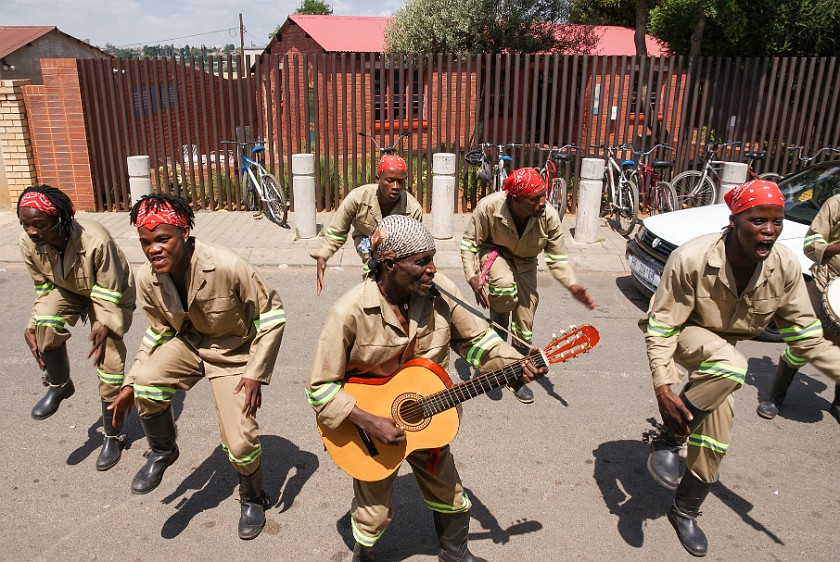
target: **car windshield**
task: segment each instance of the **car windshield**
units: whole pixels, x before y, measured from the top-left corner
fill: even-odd
[[[826,200],[836,194],[840,193],[840,162],[834,161],[818,164],[786,177],[779,184],[785,198],[785,218],[803,224],[810,225],[819,209]]]

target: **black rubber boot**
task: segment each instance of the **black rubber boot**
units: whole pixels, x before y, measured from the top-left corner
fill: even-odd
[[[136,474],[131,484],[131,491],[135,494],[145,494],[155,489],[160,483],[166,469],[178,459],[179,452],[176,442],[176,429],[171,407],[152,417],[139,417],[151,449],[144,454],[147,458],[146,463]]]
[[[508,388],[513,391],[515,397],[523,404],[531,404],[535,400],[533,392],[528,385],[519,380],[514,383],[508,386]],[[515,341],[511,344],[517,351],[524,355],[528,355],[531,351],[530,347],[523,345]]]
[[[760,402],[757,408],[757,414],[766,419],[773,419],[778,415],[779,409],[785,398],[788,389],[798,371],[799,370],[780,360],[774,379],[769,398],[765,401]]]
[[[62,345],[57,349],[39,352],[45,365],[44,385],[48,387],[45,395],[36,403],[31,412],[33,418],[39,420],[47,419],[57,411],[62,400],[69,398],[74,394],[75,390],[73,383],[70,379],[69,359],[66,345]]]
[[[238,528],[239,539],[248,540],[256,538],[261,532],[265,524],[265,510],[269,505],[269,498],[262,488],[263,478],[261,465],[253,474],[247,476],[239,474],[239,485],[241,512]]]
[[[488,562],[484,559],[473,555],[468,548],[468,536],[470,517],[469,511],[456,513],[446,514],[434,512],[434,523],[440,546],[438,557],[439,562]]]
[[[104,442],[96,461],[96,469],[99,471],[105,471],[116,465],[120,461],[125,435],[121,433],[121,425],[116,426],[112,425],[113,412],[106,409],[111,403],[102,401],[102,416],[104,436]]]
[[[830,414],[840,423],[840,384],[835,384],[835,393],[833,401],[829,409]]]
[[[352,562],[375,562],[374,547],[370,547],[364,546],[357,542],[354,547],[353,554]]]
[[[679,453],[687,438],[675,435],[671,430],[666,428],[663,432],[651,440],[650,447],[651,451],[647,463],[648,472],[657,483],[670,490],[674,490],[678,488],[680,482],[679,465]],[[679,395],[683,402],[692,414],[693,419],[689,424],[689,428],[692,433],[708,417],[708,412],[696,407],[688,400],[684,391]]]
[[[677,490],[675,501],[668,515],[669,520],[674,528],[683,547],[692,555],[700,557],[707,555],[708,543],[705,534],[697,524],[696,517],[701,514],[699,509],[706,498],[714,483],[707,483],[700,480],[690,471],[686,471]]]
[[[491,309],[490,316],[491,321],[499,325],[506,330],[509,329],[510,312],[496,312]],[[494,329],[503,341],[507,341],[508,337],[508,333],[494,326]]]

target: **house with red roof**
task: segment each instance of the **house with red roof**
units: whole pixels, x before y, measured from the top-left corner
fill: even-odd
[[[77,59],[96,58],[112,58],[110,55],[86,42],[65,33],[54,26],[0,26],[0,80],[30,79],[33,84],[44,84],[41,69],[41,58],[73,58]]]

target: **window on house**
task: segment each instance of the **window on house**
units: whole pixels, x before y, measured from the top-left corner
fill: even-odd
[[[150,115],[160,111],[167,111],[175,106],[175,95],[176,89],[175,84],[164,85],[158,84],[131,88],[132,92],[135,116]]]
[[[658,94],[660,87],[660,74],[655,68],[650,84],[647,80],[649,72],[639,73],[638,68],[632,90],[630,93],[630,111],[633,113],[644,113],[646,109],[644,103],[649,94],[649,104],[651,108],[656,107]]]
[[[373,94],[372,98],[374,115],[375,119],[389,121],[403,119],[418,119],[423,117],[425,113],[425,99],[426,93],[418,71],[413,71],[409,77],[409,72],[399,70],[382,72],[373,69]]]

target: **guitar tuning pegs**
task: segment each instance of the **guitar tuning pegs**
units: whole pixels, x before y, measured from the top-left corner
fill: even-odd
[[[552,333],[551,338],[552,341],[558,338],[557,334],[556,333]]]

